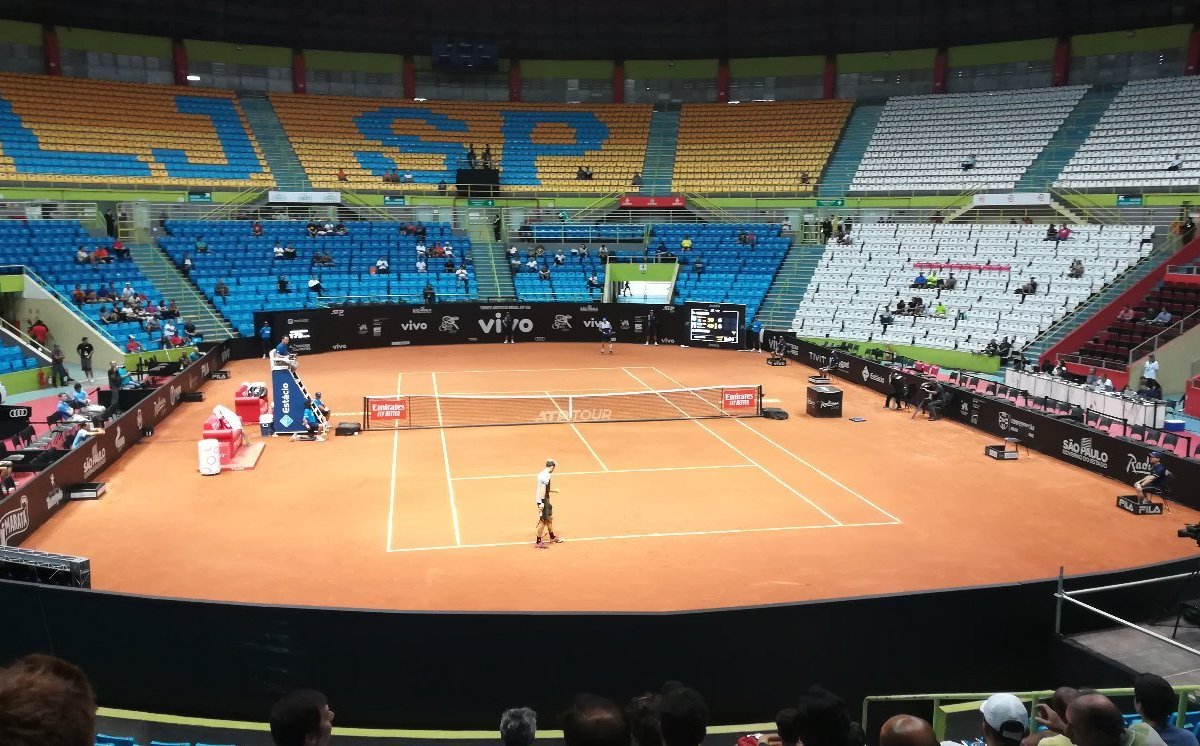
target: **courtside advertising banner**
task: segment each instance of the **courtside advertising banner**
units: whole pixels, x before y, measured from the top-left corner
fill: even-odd
[[[1130,485],[1150,471],[1149,454],[1155,446],[1123,438],[1036,410],[1019,406],[1011,401],[946,383],[954,394],[951,404],[945,413],[947,417],[1001,438],[1016,437],[1022,446]],[[837,356],[831,375],[885,394],[891,389],[888,379],[894,368],[800,339],[789,333],[770,332],[767,340],[778,339],[783,355],[814,368],[824,368]],[[1173,474],[1172,499],[1195,509],[1200,509],[1200,497],[1194,485],[1200,484],[1200,462],[1166,452],[1162,461]],[[912,401],[921,384],[931,379],[904,371]]]
[[[501,343],[506,322],[515,342],[600,342],[599,323],[606,318],[612,325],[616,343],[643,343],[647,337],[651,309],[654,313],[657,341],[664,345],[689,344],[688,311],[682,306],[612,303],[538,303],[484,304],[448,303],[429,306],[390,305],[369,305],[255,313],[255,329],[269,322],[277,338],[289,333],[293,350],[301,355],[352,349],[440,344]],[[745,318],[745,307],[737,304],[692,304],[713,310],[713,319]],[[737,325],[738,342],[703,345],[715,347],[733,347],[740,343],[741,325]]]
[[[757,411],[759,404],[759,389],[755,387],[745,387],[741,388],[727,388],[722,390],[722,410],[727,411],[742,412]]]
[[[368,397],[367,402],[367,407],[365,411],[366,420],[365,425],[366,429],[373,429],[380,428],[391,429],[407,427],[410,423],[409,408],[409,397],[397,396],[399,397]]]
[[[199,389],[211,371],[222,369],[229,358],[228,345],[223,343],[204,355],[136,405],[105,426],[105,432],[92,438],[75,450],[63,451],[60,458],[8,496],[0,500],[0,546],[18,546],[67,503],[65,490],[79,483],[97,481],[103,472],[143,437],[143,431],[156,425],[172,413],[179,404],[183,394]]]

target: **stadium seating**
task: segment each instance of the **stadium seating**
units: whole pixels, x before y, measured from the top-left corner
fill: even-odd
[[[347,222],[347,236],[308,237],[305,223],[293,221],[264,222],[263,236],[252,237],[250,221],[225,221],[217,222],[168,220],[166,226],[169,235],[159,239],[159,244],[177,263],[190,254],[195,264],[191,276],[201,291],[243,336],[254,336],[254,311],[317,307],[320,299],[308,289],[307,282],[313,275],[321,279],[325,294],[354,302],[422,302],[422,291],[427,282],[433,285],[439,301],[469,300],[478,297],[473,268],[468,267],[469,287],[465,290],[453,275],[441,271],[445,260],[429,258],[427,274],[415,271],[415,237],[399,234],[399,222]],[[469,238],[453,236],[449,224],[426,223],[426,246],[451,240],[457,263],[463,260],[470,249]],[[276,241],[296,248],[298,259],[278,261],[272,254]],[[332,267],[313,267],[312,258],[317,249],[327,251],[335,261]],[[388,274],[372,274],[376,260],[387,257],[391,268]],[[208,246],[208,254],[194,254],[195,241],[202,235]],[[224,281],[231,291],[226,299],[215,294],[217,281]],[[278,278],[288,279],[290,293],[278,293]]]
[[[1190,318],[1200,307],[1200,290],[1194,285],[1166,281],[1158,284],[1154,290],[1146,295],[1141,303],[1131,306],[1137,314],[1136,320],[1122,321],[1114,318],[1119,309],[1110,308],[1105,311],[1112,316],[1112,324],[1078,350],[1078,354],[1087,359],[1087,364],[1103,365],[1123,371],[1130,361],[1131,351],[1152,337],[1162,334],[1159,343],[1164,344],[1199,323],[1200,319]],[[1150,320],[1163,308],[1171,313],[1173,324],[1181,324],[1182,328],[1173,325],[1169,330],[1161,325],[1149,324]],[[1144,353],[1152,351],[1152,347]]]
[[[900,97],[889,98],[849,188],[856,193],[896,190],[961,192],[970,189],[1013,189],[1087,90],[1087,86],[1064,87],[964,94]],[[967,171],[962,168],[963,160],[974,154],[977,164]]]
[[[673,190],[681,192],[806,192],[815,187],[851,111],[852,102],[844,100],[817,100],[813,101],[729,104],[685,104],[682,109],[674,168]],[[810,175],[810,185],[802,184],[802,173]]]
[[[271,94],[270,98],[296,153],[315,188],[428,189],[442,181],[453,185],[456,169],[465,167],[469,147],[473,144],[479,157],[489,145],[505,186],[528,191],[581,191],[614,192],[628,187],[635,172],[642,170],[652,108],[638,105],[573,105],[470,102],[438,102],[420,103],[383,99]],[[390,170],[413,173],[413,184],[385,184],[381,178]],[[594,179],[576,180],[576,171],[582,165],[593,169]],[[346,172],[347,182],[336,179],[340,168]]]
[[[1200,125],[1195,118],[1196,105],[1200,100],[1200,78],[1182,77],[1135,81],[1125,85],[1063,170],[1054,185],[1078,189],[1108,189],[1122,187],[1138,187],[1152,191],[1175,187],[1194,187],[1200,179]],[[1185,159],[1179,170],[1166,170],[1178,154]]]
[[[0,335],[0,374],[2,374],[40,367],[43,363],[35,357],[26,357],[24,351],[7,337]]]
[[[70,177],[71,181],[88,181],[112,184],[149,184],[231,186],[267,186],[275,183],[232,92],[212,89],[184,91],[177,87],[142,85],[41,76],[0,75],[0,178]]]
[[[1037,225],[1006,225],[904,224],[888,223],[855,226],[850,247],[829,242],[791,327],[801,337],[871,340],[944,349],[981,350],[990,339],[1009,336],[1017,350],[1151,251],[1151,226],[1077,225],[1071,238],[1061,243],[1044,240],[1045,228]],[[939,299],[946,307],[946,316],[897,316],[885,333],[876,316],[884,306],[894,309],[898,300],[921,297],[930,310]],[[911,289],[920,264],[932,264],[941,279],[955,273],[958,286],[953,290]],[[1084,262],[1084,277],[1076,279],[1066,277],[1071,261],[1077,258]],[[1024,297],[1014,291],[1032,278],[1038,280],[1037,292]]]
[[[53,288],[68,304],[74,285],[95,289],[111,282],[118,291],[127,283],[156,302],[163,298],[134,262],[116,260],[109,264],[77,264],[73,256],[80,245],[90,251],[100,245],[111,247],[114,239],[93,237],[77,221],[55,220],[0,222],[0,245],[4,246],[4,261],[26,265]],[[148,349],[158,349],[158,340],[143,331],[137,321],[105,325],[100,322],[101,308],[109,303],[96,302],[84,305],[77,310],[101,329],[103,334],[122,347],[131,334]],[[70,352],[78,340],[55,340]]]

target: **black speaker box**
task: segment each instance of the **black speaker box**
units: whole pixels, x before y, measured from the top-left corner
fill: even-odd
[[[335,429],[335,436],[349,436],[358,435],[361,429],[361,425],[359,423],[343,422],[342,423],[338,423]]]
[[[184,392],[181,396],[181,401],[186,402],[200,402],[204,401],[204,393],[201,391],[194,391],[192,392]]]
[[[764,417],[775,420],[786,420],[789,418],[789,414],[785,410],[776,408],[763,408],[762,413]]]

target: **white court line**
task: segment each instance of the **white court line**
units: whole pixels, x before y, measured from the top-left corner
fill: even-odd
[[[399,429],[395,429],[393,437],[391,468],[387,533],[387,551],[391,551],[393,535],[396,487],[398,468],[398,441]],[[396,391],[398,397],[401,392],[402,374],[397,372],[397,382]]]
[[[590,536],[567,539],[567,545],[576,543],[651,538],[680,537],[745,534],[783,532],[807,530],[885,526],[895,525],[883,522],[865,522],[867,523],[806,525],[741,529],[727,529],[663,532],[601,536]],[[393,553],[519,546],[533,546],[529,541],[511,541],[506,542],[399,548],[388,550]]]
[[[747,461],[756,466],[766,475],[803,500],[831,521],[836,525],[844,525],[840,521],[813,501],[764,467],[699,420],[690,418],[684,411],[664,396],[663,400],[669,403],[683,414],[685,418],[693,422]],[[653,391],[654,389],[627,369],[623,368],[624,372],[636,381],[644,388]]]
[[[431,377],[439,424],[439,430],[443,454],[445,473],[447,481],[448,494],[452,517],[455,540],[456,545],[462,544],[454,486],[448,456],[448,449],[443,421],[436,373],[431,373]]]
[[[621,370],[621,366],[597,366],[593,367],[553,368],[521,369],[495,369],[473,370],[439,371],[435,371],[444,374],[453,374],[457,373],[476,374],[484,374],[514,372],[545,372],[552,371],[557,372],[568,371],[603,370]],[[636,368],[646,366],[630,366]]]
[[[607,472],[609,469],[575,424],[567,413],[562,410],[555,398],[549,391],[543,391],[559,413],[585,446],[602,469]]]
[[[673,467],[640,468],[599,471],[555,472],[555,477],[608,474],[635,473],[681,471],[722,469],[755,468],[753,464],[746,463],[733,465],[716,465]],[[516,478],[532,478],[538,475],[534,473],[526,474],[492,475],[468,477],[456,477],[455,481],[469,481]]]
[[[832,476],[803,458],[777,443],[772,439],[757,429],[752,427],[744,422],[739,418],[732,418],[739,424],[795,460],[809,468],[824,478],[862,501],[880,513],[898,524],[903,523],[900,519],[885,510],[858,492],[844,484]],[[681,388],[685,388],[682,383],[654,367],[655,372],[667,380],[672,382]]]

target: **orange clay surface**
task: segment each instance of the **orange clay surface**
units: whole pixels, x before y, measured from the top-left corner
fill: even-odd
[[[70,504],[25,546],[91,557],[93,587],[138,594],[261,603],[415,610],[682,610],[786,602],[1016,581],[1054,576],[1061,564],[1073,575],[1192,556],[1195,545],[1175,538],[1175,528],[1200,516],[1178,505],[1164,517],[1135,517],[1114,508],[1114,497],[1132,489],[1036,452],[1013,463],[985,458],[982,447],[997,439],[951,421],[933,422],[882,409],[882,397],[854,385],[845,386],[845,414],[867,422],[808,418],[803,412],[808,367],[772,368],[756,353],[618,345],[614,355],[601,355],[594,344],[521,344],[383,349],[301,357],[300,373],[310,390],[321,390],[337,421],[360,421],[363,395],[426,394],[613,392],[729,384],[762,384],[767,404],[790,411],[788,422],[761,419],[569,424],[371,432],[314,443],[271,438],[256,470],[201,477],[196,470],[200,424],[216,402],[229,405],[241,381],[267,379],[265,360],[234,362],[229,380],[208,382],[204,404],[182,404],[173,416],[102,475],[110,490],[103,500]],[[549,456],[557,460],[555,524],[566,541],[547,550],[533,549],[535,475]]]

